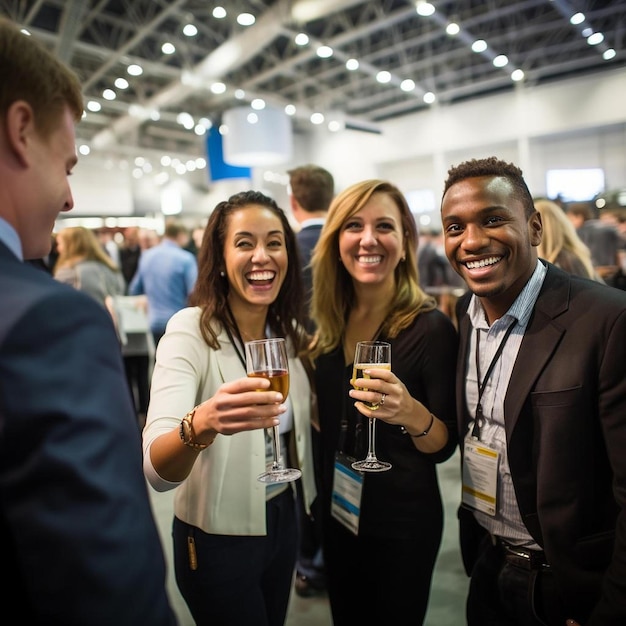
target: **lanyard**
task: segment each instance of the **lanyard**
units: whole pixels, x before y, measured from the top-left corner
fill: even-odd
[[[504,347],[516,324],[515,319],[509,326],[492,359],[482,381],[479,380],[480,374],[479,359],[480,332],[478,328],[476,330],[476,347],[475,351],[476,365],[476,371],[478,390],[478,397],[473,428],[471,434],[472,438],[480,439],[480,422],[483,418],[483,414],[481,400],[488,380],[492,373],[496,363],[502,354]]]

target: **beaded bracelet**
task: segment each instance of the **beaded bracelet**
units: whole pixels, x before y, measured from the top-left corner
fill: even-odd
[[[413,438],[419,438],[428,435],[433,425],[434,421],[434,416],[432,413],[430,414],[431,418],[430,422],[428,426],[422,433],[414,435],[407,431],[405,427],[401,425],[401,430],[403,434],[406,434]]]

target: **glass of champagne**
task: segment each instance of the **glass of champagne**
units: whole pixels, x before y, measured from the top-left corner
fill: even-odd
[[[289,375],[286,343],[284,338],[268,338],[245,343],[246,362],[247,376],[254,378],[267,378],[270,382],[270,389],[281,393],[285,402],[289,391]],[[279,483],[292,481],[300,478],[301,474],[300,470],[291,468],[284,468],[280,454],[280,443],[279,426],[274,426],[271,430],[273,461],[270,468],[265,472],[258,476],[259,481],[267,483]]]
[[[357,343],[354,360],[352,381],[361,378],[369,379],[371,377],[363,372],[367,369],[384,369],[391,370],[391,343],[379,341],[364,341]],[[378,460],[375,451],[375,418],[371,417],[368,420],[368,450],[366,459],[352,463],[352,468],[360,471],[371,472],[380,472],[389,470],[392,466],[390,463]],[[380,407],[379,403],[364,402],[364,404],[374,411]],[[366,391],[369,389],[354,386],[358,389]]]

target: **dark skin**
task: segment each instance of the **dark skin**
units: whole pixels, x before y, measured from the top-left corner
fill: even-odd
[[[446,254],[453,268],[466,282],[470,290],[479,297],[490,324],[504,315],[527,282],[536,267],[537,247],[541,240],[542,227],[540,215],[535,209],[528,218],[524,205],[515,195],[513,187],[505,178],[493,176],[484,176],[465,179],[451,186],[443,197],[441,209]]]
[[[452,267],[466,282],[470,290],[479,298],[490,325],[505,314],[528,281],[536,266],[537,258],[537,247],[541,241],[542,229],[541,217],[535,209],[528,217],[522,201],[518,200],[511,184],[505,178],[494,176],[471,177],[454,184],[448,189],[442,200],[441,213],[445,239],[445,250]],[[581,626],[578,622],[568,618],[565,626]]]

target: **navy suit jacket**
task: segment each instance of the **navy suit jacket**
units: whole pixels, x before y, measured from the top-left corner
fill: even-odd
[[[626,292],[568,274],[548,263],[548,271],[520,348],[506,395],[504,413],[510,469],[523,521],[535,541],[544,548],[569,616],[586,626],[625,625],[626,618]],[[464,388],[468,358],[467,350],[471,325],[465,312],[471,293],[458,302],[460,345],[457,378],[457,407],[460,441],[465,437],[469,421]],[[466,567],[470,569],[476,539],[473,514],[460,514],[461,541]]]
[[[0,241],[0,576],[4,582],[0,592],[4,607],[14,606],[24,623],[52,625],[168,625],[176,623],[166,595],[164,558],[143,474],[140,436],[123,368],[119,345],[108,312],[92,298],[54,280],[50,275],[18,260]]]

